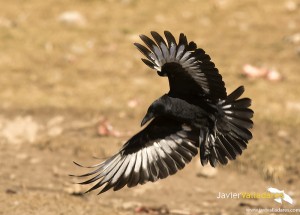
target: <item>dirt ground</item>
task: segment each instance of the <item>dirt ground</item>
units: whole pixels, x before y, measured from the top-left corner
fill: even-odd
[[[258,214],[245,210],[259,208],[299,208],[300,194],[299,169],[300,155],[300,86],[300,0],[267,0],[263,1],[253,0],[238,1],[228,0],[198,1],[194,0],[186,1],[88,0],[44,1],[34,0],[20,1],[0,1],[0,203],[0,214],[6,215],[61,214],[183,214]],[[92,156],[103,158],[112,155],[132,135],[140,129],[139,124],[150,103],[168,90],[167,80],[158,76],[140,61],[141,55],[132,44],[139,41],[139,33],[148,34],[152,30],[162,32],[168,30],[176,34],[183,32],[192,40],[209,53],[223,76],[229,93],[241,84],[246,87],[246,96],[253,98],[254,119],[253,138],[242,156],[227,166],[214,169],[200,167],[198,158],[177,174],[164,180],[130,189],[126,188],[118,192],[110,191],[98,197],[96,191],[85,195],[78,194],[89,188],[75,185],[78,180],[67,175],[85,173],[86,169],[75,166],[72,161],[87,165],[98,163]],[[219,192],[249,192],[264,193],[268,187],[275,187],[288,193],[294,200],[293,206],[286,202],[282,205],[271,199],[218,199]],[[249,79],[241,75],[246,64],[278,71],[283,78],[278,81],[271,81],[264,78]],[[113,134],[106,136],[98,135],[105,126],[104,120],[113,127]]]

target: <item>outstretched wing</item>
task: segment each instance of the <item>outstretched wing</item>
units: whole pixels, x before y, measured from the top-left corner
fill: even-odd
[[[79,177],[93,176],[89,179],[79,184],[88,184],[98,181],[88,192],[103,187],[99,194],[104,192],[112,188],[115,191],[121,189],[126,185],[130,187],[145,183],[149,181],[154,182],[174,174],[185,166],[198,153],[197,144],[197,136],[191,128],[178,122],[160,117],[154,119],[145,129],[138,133],[129,140],[118,153],[107,160],[97,165],[93,166],[95,170],[86,174],[78,176]]]
[[[170,88],[169,94],[172,96],[184,98],[188,97],[201,96],[208,98],[215,101],[221,99],[225,99],[227,95],[224,83],[222,77],[212,61],[209,55],[207,55],[203,49],[197,48],[197,45],[193,42],[188,42],[186,36],[181,33],[179,37],[179,42],[177,43],[173,35],[167,31],[164,32],[166,38],[166,42],[157,32],[152,31],[151,34],[156,42],[144,35],[140,35],[140,37],[147,47],[137,43],[134,45],[145,55],[147,59],[142,59],[144,63],[151,68],[156,69],[160,76],[168,76]]]

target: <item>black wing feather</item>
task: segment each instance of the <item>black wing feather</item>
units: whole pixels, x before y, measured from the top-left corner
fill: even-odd
[[[88,192],[102,187],[102,190],[98,193],[100,194],[110,189],[117,190],[122,189],[126,184],[129,188],[149,181],[154,182],[174,174],[185,166],[198,152],[196,143],[197,141],[195,131],[183,124],[163,117],[158,117],[153,120],[146,128],[131,138],[113,158],[103,162],[101,164],[97,169],[78,177],[93,176],[92,178],[80,183],[83,184],[88,184],[99,181],[86,192]]]
[[[204,50],[197,48],[197,46],[192,40],[190,43],[182,32],[179,36],[178,45],[173,35],[168,31],[164,32],[166,39],[165,41],[157,32],[152,31],[151,34],[155,41],[144,35],[139,36],[148,48],[136,43],[135,44],[140,51],[146,56],[148,60],[143,60],[145,64],[151,68],[156,69],[160,76],[168,76],[169,80],[170,90],[169,95],[176,97],[185,98],[205,97],[214,101],[218,101],[220,99],[226,99],[227,94],[226,92],[225,85],[219,72],[215,65],[211,60],[210,56],[206,54]]]

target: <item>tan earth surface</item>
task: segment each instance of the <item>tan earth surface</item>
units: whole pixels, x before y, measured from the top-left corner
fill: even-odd
[[[258,212],[246,212],[247,209],[264,208],[299,208],[300,194],[299,169],[300,157],[300,62],[300,0],[235,1],[231,0],[191,1],[81,0],[66,1],[12,0],[0,2],[0,199],[0,215],[97,214],[101,215],[126,214],[218,214],[222,215],[241,214],[258,214]],[[198,157],[178,174],[164,180],[130,189],[126,188],[118,192],[110,191],[98,197],[96,191],[85,195],[78,194],[88,189],[74,184],[78,180],[67,175],[85,173],[86,169],[75,166],[72,161],[87,165],[99,162],[91,157],[108,157],[117,151],[128,138],[140,129],[139,124],[148,107],[153,100],[169,90],[167,80],[158,76],[140,61],[141,55],[132,44],[139,41],[139,33],[148,34],[152,30],[162,33],[166,29],[177,35],[183,31],[189,40],[193,40],[210,55],[223,76],[229,93],[241,84],[246,87],[245,95],[253,99],[254,118],[253,139],[242,156],[227,166],[214,169],[200,167]],[[270,186],[283,190],[294,199],[294,206],[286,202],[282,205],[271,199],[218,199],[219,192],[249,192],[264,193]],[[277,82],[263,78],[250,79],[242,76],[243,67],[248,64],[277,71],[283,78]],[[110,126],[114,126],[107,137],[101,136]],[[273,212],[264,214],[286,214]]]

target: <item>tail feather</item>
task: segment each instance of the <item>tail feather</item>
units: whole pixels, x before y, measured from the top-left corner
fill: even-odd
[[[241,138],[236,137],[233,135],[230,136],[229,134],[227,137],[229,143],[239,151],[239,154],[242,154],[242,151],[246,149],[247,147],[247,143],[249,142],[239,139]]]
[[[249,109],[239,109],[241,110],[236,109],[234,112],[229,110],[224,110],[224,112],[226,115],[226,116],[235,118],[248,120],[248,119],[253,117],[253,111]]]
[[[251,104],[251,100],[248,98],[242,98],[244,99],[240,99],[233,102],[231,108],[234,109],[239,108],[243,108],[241,109],[249,107]]]
[[[225,101],[224,100],[224,104],[229,104],[235,101],[236,100],[243,94],[244,90],[244,86],[240,86],[229,95],[227,97]]]
[[[242,151],[236,144],[232,144],[230,140],[224,136],[222,135],[218,135],[220,136],[219,141],[219,142],[223,143],[221,145],[223,146],[223,150],[225,149],[229,152],[230,156],[227,157],[231,160],[232,160],[236,158],[236,155],[242,153]]]
[[[234,148],[229,145],[230,146],[228,146],[226,138],[225,138],[220,135],[221,136],[219,136],[217,141],[222,143],[224,144],[220,144],[220,149],[221,149],[223,150],[219,150],[222,155],[223,153],[224,158],[225,156],[227,157],[231,160],[235,158],[235,155],[236,157],[234,150],[235,152]]]
[[[252,138],[252,133],[248,130],[253,127],[253,122],[251,119],[254,113],[249,107],[251,106],[251,100],[248,98],[240,98],[244,91],[244,87],[242,86],[234,91],[223,100],[218,103],[219,108],[219,115],[216,120],[214,128],[206,132],[208,133],[206,138],[200,138],[200,153],[201,161],[202,165],[206,165],[208,162],[214,167],[218,163],[225,165],[228,163],[228,160],[234,160],[239,155],[241,155],[243,150],[247,148],[248,141]],[[200,135],[205,132],[203,129],[200,133]]]
[[[253,124],[252,120],[248,119],[243,119],[232,117],[226,116],[226,117],[228,120],[229,121],[233,124],[238,127],[241,126],[239,127],[248,128],[246,129],[252,128]]]

